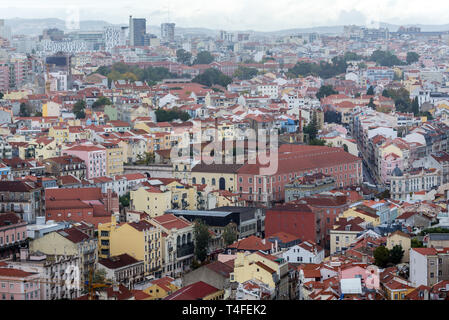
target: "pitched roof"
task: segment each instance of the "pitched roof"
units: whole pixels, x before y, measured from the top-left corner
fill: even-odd
[[[89,239],[90,237],[85,233],[81,231],[77,228],[73,227],[66,229],[58,231],[57,232],[57,233],[70,241],[74,243],[78,243]]]
[[[207,296],[217,292],[220,290],[202,281],[199,281],[182,288],[178,290],[172,294],[166,297],[164,300],[197,300],[205,298]]]
[[[106,267],[110,269],[116,269],[124,267],[138,263],[140,261],[125,253],[120,255],[107,258],[100,259],[98,262],[99,263]]]
[[[4,277],[23,278],[31,276],[35,274],[37,273],[24,272],[26,271],[24,271],[19,269],[9,268],[0,268],[0,276]]]
[[[239,240],[228,246],[228,248],[246,251],[260,251],[258,250],[266,251],[270,250],[272,246],[272,244],[268,241],[263,242],[264,240],[253,235],[246,238]]]

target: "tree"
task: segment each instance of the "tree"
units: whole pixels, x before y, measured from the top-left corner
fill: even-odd
[[[243,67],[245,66],[239,66],[238,68],[232,76],[241,80],[247,80],[251,79],[257,75],[258,73],[257,69],[253,68]]]
[[[192,82],[199,83],[206,86],[211,87],[214,85],[219,85],[225,87],[232,82],[232,78],[229,77],[224,74],[220,71],[214,68],[211,68],[206,70],[201,74],[195,77],[192,81]]]
[[[172,108],[174,109],[168,111],[163,109],[157,109],[155,112],[157,122],[170,122],[176,119],[180,119],[182,121],[186,121],[190,119],[190,115],[186,112],[180,110],[176,108]]]
[[[229,223],[224,229],[222,235],[222,237],[226,246],[228,246],[233,243],[238,239],[238,236],[236,231],[236,227],[234,223]]]
[[[183,49],[180,49],[176,51],[177,59],[178,62],[185,65],[190,65],[191,61],[192,55],[191,53]]]
[[[107,274],[105,270],[103,269],[98,269],[100,270],[96,270],[93,276],[93,278],[92,282],[95,284],[105,284],[107,281],[106,276]]]
[[[31,108],[28,104],[24,103],[22,103],[20,104],[20,108],[19,115],[22,117],[30,117],[31,113]]]
[[[332,86],[330,85],[322,85],[319,90],[316,95],[316,96],[318,99],[322,99],[323,98],[334,94],[338,94],[338,92],[334,90]]]
[[[373,98],[370,98],[370,100],[368,106],[369,107],[373,109],[376,109],[376,104],[375,106]]]
[[[0,94],[0,99],[3,99],[4,95],[1,91]]]
[[[411,248],[423,248],[424,246],[423,242],[418,240],[419,239],[413,238],[411,240]]]
[[[334,123],[341,124],[341,113],[331,110],[326,110],[324,114],[324,121],[327,123]]]
[[[411,110],[415,116],[418,116],[420,111],[419,108],[418,96],[417,98],[416,96],[413,100],[412,104],[411,105]]]
[[[101,96],[92,104],[92,108],[94,109],[99,107],[102,106],[108,105],[112,105],[112,103],[107,97]]]
[[[325,146],[326,142],[326,141],[320,139],[314,138],[309,141],[309,145],[321,146]]]
[[[370,86],[368,89],[366,94],[369,95],[374,95],[374,90],[373,86]]]
[[[378,246],[374,251],[375,264],[379,267],[382,268],[386,267],[389,261],[389,250],[384,246]]]
[[[213,56],[210,52],[206,51],[202,51],[198,53],[195,60],[194,59],[193,65],[200,64],[209,64],[213,62],[214,61],[214,57]]]
[[[316,137],[318,132],[318,126],[316,113],[314,112],[311,120],[308,125],[304,127],[303,132],[303,133],[308,134],[309,138],[309,141],[313,141]]]
[[[375,61],[378,65],[383,66],[389,67],[397,65],[402,65],[406,64],[402,61],[395,55],[388,51],[377,50],[373,52],[373,53],[369,59],[371,61]]]
[[[401,245],[395,245],[389,252],[389,262],[390,262],[396,265],[400,263],[402,259],[404,254],[404,250],[403,250]]]
[[[124,207],[128,207],[130,203],[130,192],[129,192],[124,195],[120,197],[119,196],[119,201],[123,208]]]
[[[74,105],[72,110],[75,115],[77,119],[85,118],[85,111],[86,105],[85,101],[81,100],[78,100]]]
[[[348,146],[345,144],[343,144],[343,148],[345,152],[350,152],[348,150]]]
[[[195,243],[195,247],[194,251],[195,257],[198,261],[202,262],[207,258],[209,241],[210,241],[211,237],[208,226],[201,220],[200,219],[196,219],[194,223],[194,231]]]
[[[411,65],[410,64],[420,61],[419,60],[420,55],[415,52],[408,52],[407,55],[406,59],[407,63],[407,64]]]

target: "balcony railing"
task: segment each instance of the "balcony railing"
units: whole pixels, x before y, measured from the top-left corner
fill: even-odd
[[[194,252],[194,245],[193,243],[190,243],[177,247],[177,258],[178,258],[193,254]]]

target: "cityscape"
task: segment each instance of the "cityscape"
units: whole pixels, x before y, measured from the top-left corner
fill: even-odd
[[[150,13],[118,11],[116,21],[89,20],[72,7],[64,17],[17,18],[11,14],[0,18],[0,301],[25,300],[179,300],[250,301],[293,300],[304,301],[393,300],[449,300],[449,24],[434,25],[378,18],[377,22],[346,19],[341,25],[321,23],[293,28],[289,24],[270,31],[236,25],[232,28],[187,24],[180,17],[183,9],[173,5],[160,9],[162,17],[153,21]],[[210,306],[200,310],[187,305],[183,315],[207,314],[212,317],[222,311]],[[235,313],[258,314],[266,307],[246,305]]]

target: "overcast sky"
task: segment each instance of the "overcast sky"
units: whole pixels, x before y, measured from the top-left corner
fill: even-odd
[[[0,0],[0,18],[8,19],[17,17],[24,18],[51,18],[72,19],[78,16],[82,20],[103,20],[118,24],[127,24],[129,15],[148,19],[147,25],[157,25],[169,19],[182,27],[202,27],[214,29],[271,31],[303,27],[329,26],[347,24],[353,24],[373,26],[373,21],[379,21],[397,24],[444,24],[449,23],[449,1],[437,0],[307,0],[187,0],[63,0]]]

